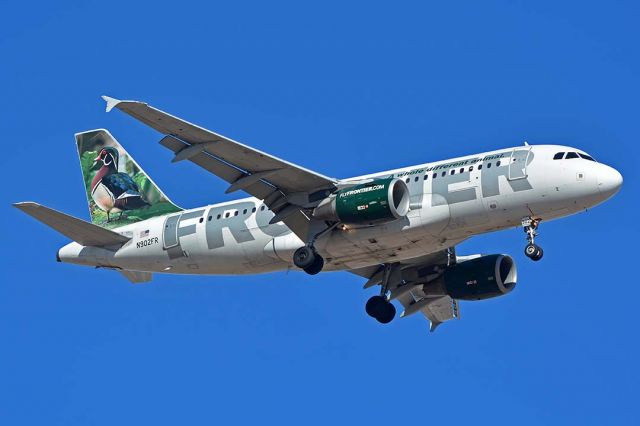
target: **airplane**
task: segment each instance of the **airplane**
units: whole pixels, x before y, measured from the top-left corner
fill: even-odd
[[[507,254],[457,255],[456,245],[476,235],[521,226],[526,236],[525,255],[536,262],[543,257],[543,249],[535,242],[541,222],[569,216],[604,202],[619,191],[624,180],[616,169],[601,163],[580,149],[558,145],[524,145],[344,179],[331,178],[291,163],[181,119],[139,101],[123,101],[104,96],[107,112],[116,108],[163,134],[160,144],[175,153],[172,162],[189,161],[230,183],[226,193],[243,191],[251,197],[189,209],[180,208],[169,199],[106,129],[89,130],[75,135],[91,217],[91,223],[32,202],[14,203],[15,207],[73,240],[57,252],[57,261],[120,271],[131,283],[149,282],[153,273],[240,275],[299,269],[313,276],[322,271],[346,271],[365,278],[364,289],[379,286],[379,291],[366,302],[365,312],[382,324],[390,323],[396,315],[395,300],[404,307],[401,318],[421,312],[430,322],[430,332],[444,322],[460,317],[459,300],[472,301],[502,296],[514,290],[518,274],[514,259]]]

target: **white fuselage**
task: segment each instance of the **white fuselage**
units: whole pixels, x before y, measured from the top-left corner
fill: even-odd
[[[584,152],[570,147],[551,145],[539,146],[522,146],[347,179],[353,181],[394,176],[406,181],[411,197],[411,209],[406,217],[375,226],[344,226],[319,239],[315,246],[325,260],[325,270],[350,269],[418,257],[453,246],[474,235],[517,226],[525,216],[549,220],[577,213],[605,201],[618,190],[622,181],[620,174],[609,166],[581,158],[553,160],[557,152]],[[192,209],[117,228],[115,231],[132,238],[123,247],[111,250],[70,243],[57,253],[60,261],[140,271],[192,274],[240,274],[259,273],[293,268],[292,253],[305,243],[282,223],[268,224],[273,215],[258,198],[247,198],[239,200]]]

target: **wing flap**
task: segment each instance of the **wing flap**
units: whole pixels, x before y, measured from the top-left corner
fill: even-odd
[[[447,295],[441,293],[433,294],[427,294],[422,290],[425,283],[439,276],[446,267],[456,262],[455,247],[447,249],[397,263],[396,272],[402,271],[398,277],[389,280],[390,300],[398,300],[405,309],[400,317],[406,317],[421,312],[430,322],[430,331],[432,332],[442,323],[452,319],[459,318],[458,302]],[[366,267],[348,271],[368,279],[364,286],[365,290],[376,285],[381,285],[384,278],[384,265],[375,265]]]
[[[205,150],[192,154],[188,159],[211,173],[221,178],[231,184],[246,176],[243,171],[209,154]],[[257,181],[244,187],[243,190],[256,198],[263,199],[273,192],[275,188],[261,180]],[[172,136],[166,136],[160,142],[161,145],[169,149],[176,154],[176,158],[183,150],[190,149],[190,146],[182,141]]]
[[[130,282],[134,284],[146,283],[152,281],[152,273],[148,272],[137,271],[127,270],[119,270],[120,273]]]
[[[117,233],[58,211],[46,207],[34,202],[22,202],[13,204],[15,207],[69,238],[85,246],[90,246],[103,247],[108,246],[121,245],[130,240],[130,238]]]
[[[459,318],[458,303],[457,301],[448,296],[444,296],[431,298],[422,298],[418,299],[415,294],[407,294],[398,298],[405,310],[401,315],[403,318],[419,311],[430,321],[430,331],[432,332],[442,323],[449,320]]]

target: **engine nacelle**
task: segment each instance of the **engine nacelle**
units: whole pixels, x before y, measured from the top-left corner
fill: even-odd
[[[510,256],[495,254],[475,258],[457,263],[446,270],[443,275],[444,287],[448,295],[455,299],[468,300],[480,300],[500,296],[512,291],[516,284],[517,278],[517,269],[514,261]]]
[[[346,224],[372,224],[392,221],[406,216],[409,210],[410,200],[409,189],[403,180],[395,178],[377,179],[367,183],[340,190],[323,200],[313,211],[313,217],[318,219],[337,220]]]

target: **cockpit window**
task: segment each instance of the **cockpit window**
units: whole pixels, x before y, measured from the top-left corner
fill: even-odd
[[[594,161],[595,163],[595,159],[592,157],[586,154],[578,153],[581,158],[591,161]]]
[[[553,159],[556,160],[562,159],[565,153],[563,152],[559,152],[554,155]]]
[[[565,159],[570,159],[579,158],[578,154],[575,152],[568,152]]]

